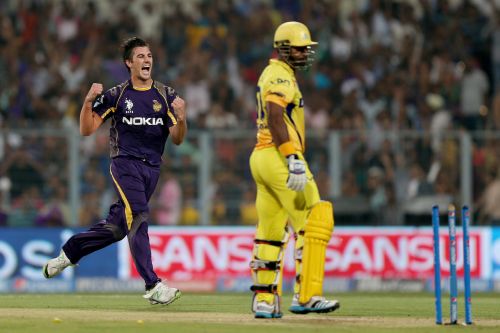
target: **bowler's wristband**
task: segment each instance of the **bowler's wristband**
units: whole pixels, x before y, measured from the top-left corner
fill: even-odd
[[[291,141],[287,141],[287,142],[281,144],[278,148],[279,152],[285,157],[296,153],[295,147]]]

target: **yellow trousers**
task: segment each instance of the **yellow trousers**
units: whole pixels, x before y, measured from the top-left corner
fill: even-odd
[[[253,151],[250,158],[250,168],[257,187],[256,207],[259,221],[257,226],[256,239],[272,241],[282,241],[285,234],[285,228],[288,222],[296,233],[304,229],[307,217],[312,207],[321,200],[317,186],[306,162],[306,173],[308,180],[304,192],[296,192],[287,188],[286,184],[288,176],[288,166],[286,160],[275,147],[271,147]],[[259,245],[257,252],[258,258],[262,260],[277,260],[279,251],[277,247]],[[257,284],[272,284],[276,276],[276,271],[257,271]],[[260,292],[257,296],[257,301],[265,300],[269,303],[273,303],[274,295]],[[296,248],[302,248],[304,243],[303,236],[299,235],[296,244]],[[297,293],[299,287],[296,283],[295,292]],[[304,156],[299,156],[302,160]]]

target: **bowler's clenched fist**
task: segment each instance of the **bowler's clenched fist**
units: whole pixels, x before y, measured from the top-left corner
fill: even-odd
[[[93,83],[90,89],[87,94],[86,98],[85,99],[86,102],[93,102],[97,96],[99,96],[103,91],[103,85],[100,83]]]
[[[186,118],[184,117],[186,116],[185,111],[185,102],[182,98],[178,97],[176,97],[172,103],[173,104],[171,104],[174,110],[174,112],[178,121],[185,121]]]

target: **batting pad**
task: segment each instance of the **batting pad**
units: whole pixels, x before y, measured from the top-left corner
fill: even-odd
[[[333,230],[334,224],[332,203],[325,201],[321,201],[314,205],[310,213],[305,227],[303,255],[302,260],[302,269],[300,277],[300,283],[299,302],[302,304],[308,303],[312,296],[322,296],[322,290],[326,248],[331,237]]]

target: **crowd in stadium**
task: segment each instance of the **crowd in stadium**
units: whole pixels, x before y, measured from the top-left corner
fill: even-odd
[[[174,0],[166,2],[158,0],[11,1],[0,1],[0,178],[0,190],[10,180],[9,204],[0,209],[0,225],[24,226],[71,225],[68,203],[66,141],[49,136],[42,140],[7,134],[9,128],[76,128],[82,101],[92,82],[102,82],[105,88],[127,79],[128,75],[118,50],[121,41],[130,36],[140,36],[149,42],[154,56],[154,78],[173,86],[187,102],[189,130],[252,129],[255,125],[255,83],[272,54],[273,31],[282,21],[297,20],[306,23],[317,42],[316,61],[311,70],[297,75],[305,99],[308,130],[321,134],[333,130],[356,131],[357,139],[341,142],[348,158],[343,159],[342,197],[364,196],[381,219],[391,219],[391,207],[419,194],[459,193],[459,151],[456,141],[429,139],[427,135],[395,154],[395,142],[380,134],[401,130],[413,130],[419,133],[440,133],[449,129],[491,134],[474,141],[473,160],[474,203],[477,208],[477,223],[500,224],[500,137],[500,94],[496,93],[500,86],[500,9],[489,1],[335,0],[303,1],[280,0],[232,1]],[[92,142],[82,152],[85,164],[81,166],[82,188],[82,209],[78,225],[88,225],[102,218],[113,197],[105,169],[109,152],[106,142]],[[175,222],[165,219],[166,223],[196,223],[196,204],[188,204],[195,194],[192,187],[175,181],[179,170],[167,170],[154,200],[183,196],[184,203]],[[214,205],[214,214],[222,215],[214,223],[254,223],[252,190],[236,188],[242,206],[230,218],[223,213],[231,210]],[[0,191],[0,202],[5,203],[5,191]],[[225,175],[234,188],[238,182]]]

